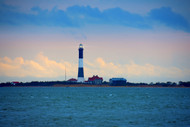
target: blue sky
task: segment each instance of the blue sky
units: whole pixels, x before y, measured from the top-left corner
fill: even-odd
[[[1,0],[0,3],[0,79],[1,82],[16,80],[22,81],[43,80],[64,80],[64,71],[66,65],[68,73],[68,78],[72,77],[77,78],[78,54],[77,49],[79,44],[83,42],[85,49],[85,55],[84,59],[85,71],[85,79],[93,75],[100,75],[106,80],[113,77],[124,77],[133,82],[141,82],[174,81],[176,82],[181,80],[188,81],[190,74],[190,22],[189,8],[190,2],[187,0],[146,0],[142,1],[138,0],[96,0],[92,1],[88,0],[35,0],[31,1],[27,0]]]

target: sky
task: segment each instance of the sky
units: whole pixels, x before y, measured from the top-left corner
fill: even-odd
[[[183,81],[190,81],[190,1],[188,0],[92,0],[15,0],[0,0],[0,82],[5,82],[18,81],[22,82],[39,81],[61,81],[65,80],[65,71],[66,73],[66,79],[77,78],[78,70],[78,47],[81,42],[84,46],[84,74],[85,80],[94,75],[100,76],[106,81],[114,77],[121,77],[125,78],[130,82],[165,82],[170,81],[174,82]]]

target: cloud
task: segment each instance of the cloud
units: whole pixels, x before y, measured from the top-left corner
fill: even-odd
[[[187,20],[181,15],[172,11],[172,9],[168,7],[161,7],[163,8],[153,9],[151,10],[149,14],[149,18],[154,21],[157,22],[158,22],[165,25],[166,26],[179,30],[183,30],[187,32],[190,32],[190,26]]]
[[[26,13],[18,11],[17,12],[18,9],[11,6],[11,7],[2,3],[0,5],[0,13],[1,11],[0,20],[0,25],[28,25],[45,26],[68,27],[72,27],[76,28],[81,27],[85,25],[90,24],[117,25],[130,27],[140,29],[152,29],[156,22],[156,24],[163,24],[167,27],[169,27],[178,30],[182,30],[186,32],[190,32],[189,22],[181,15],[174,12],[173,12],[171,8],[165,7],[154,9],[153,9],[145,16],[143,16],[139,14],[132,13],[126,10],[124,10],[118,7],[116,8],[111,8],[103,10],[101,10],[98,8],[93,8],[90,6],[77,6],[79,5],[71,6],[69,7],[64,10],[59,9],[55,7],[51,10],[45,10],[38,7],[35,7],[31,8],[31,13]]]
[[[84,70],[85,78],[89,77],[93,75],[98,75],[104,77],[107,81],[109,78],[116,77],[124,77],[130,80],[130,79],[134,79],[138,80],[138,78],[143,77],[147,77],[151,82],[151,79],[157,78],[178,79],[190,76],[190,70],[186,69],[183,70],[179,68],[175,67],[168,67],[168,68],[157,66],[150,64],[140,65],[133,62],[129,64],[116,64],[112,62],[107,62],[102,58],[97,58],[96,60],[92,62],[85,60],[84,63]],[[76,78],[77,77],[78,65],[65,61],[62,60],[59,62],[52,60],[51,60],[46,56],[43,55],[43,53],[39,53],[34,60],[26,60],[22,57],[18,57],[14,59],[11,59],[7,57],[0,58],[0,77],[12,77],[25,78],[29,77],[40,78],[49,78],[64,77],[65,75],[65,67],[66,65],[67,76]]]
[[[151,27],[146,21],[145,23],[145,18],[142,16],[138,14],[134,14],[127,11],[123,10],[120,8],[110,8],[112,9],[108,9],[103,11],[103,15],[105,16],[107,20],[106,23],[110,22],[110,24],[116,24],[118,25],[127,26],[135,28],[144,29],[149,29]]]
[[[190,70],[186,69],[181,69],[176,67],[172,67],[164,68],[166,67],[156,66],[151,64],[147,64],[141,65],[134,63],[133,61],[128,64],[115,64],[111,62],[107,62],[101,58],[97,58],[95,62],[94,60],[94,63],[88,62],[90,61],[85,62],[87,67],[87,71],[88,75],[92,75],[97,74],[107,77],[126,77],[130,79],[131,78],[135,79],[136,76],[136,79],[140,77],[147,77],[151,81],[152,78],[158,78],[162,77],[170,79],[179,79],[190,75]]]
[[[39,53],[35,59],[36,60],[24,60],[24,58],[20,57],[18,57],[14,59],[13,60],[7,57],[1,58],[0,61],[0,76],[17,77],[28,77],[26,76],[35,77],[48,77],[52,78],[53,77],[64,76],[65,74],[65,65],[68,72],[67,75],[70,76],[73,74],[77,73],[76,72],[77,66],[77,65],[66,62],[65,61],[57,62],[53,60],[49,60],[48,57],[44,56],[43,53]],[[75,70],[72,68],[76,68]]]
[[[137,14],[134,14],[127,11],[123,10],[120,8],[112,8],[101,11],[97,8],[92,8],[89,6],[74,6],[67,8],[65,12],[69,17],[79,23],[79,25],[92,24],[104,24],[117,25],[126,26],[143,29],[145,28],[149,28],[150,26],[145,22],[143,17]]]

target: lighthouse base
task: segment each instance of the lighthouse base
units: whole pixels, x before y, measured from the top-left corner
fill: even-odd
[[[84,82],[84,77],[78,77],[77,83],[78,82],[82,82],[80,83]]]

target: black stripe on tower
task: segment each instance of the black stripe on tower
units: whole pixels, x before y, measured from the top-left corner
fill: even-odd
[[[83,58],[83,48],[79,48],[79,58]]]
[[[83,68],[78,68],[78,77],[84,77],[84,75]]]

